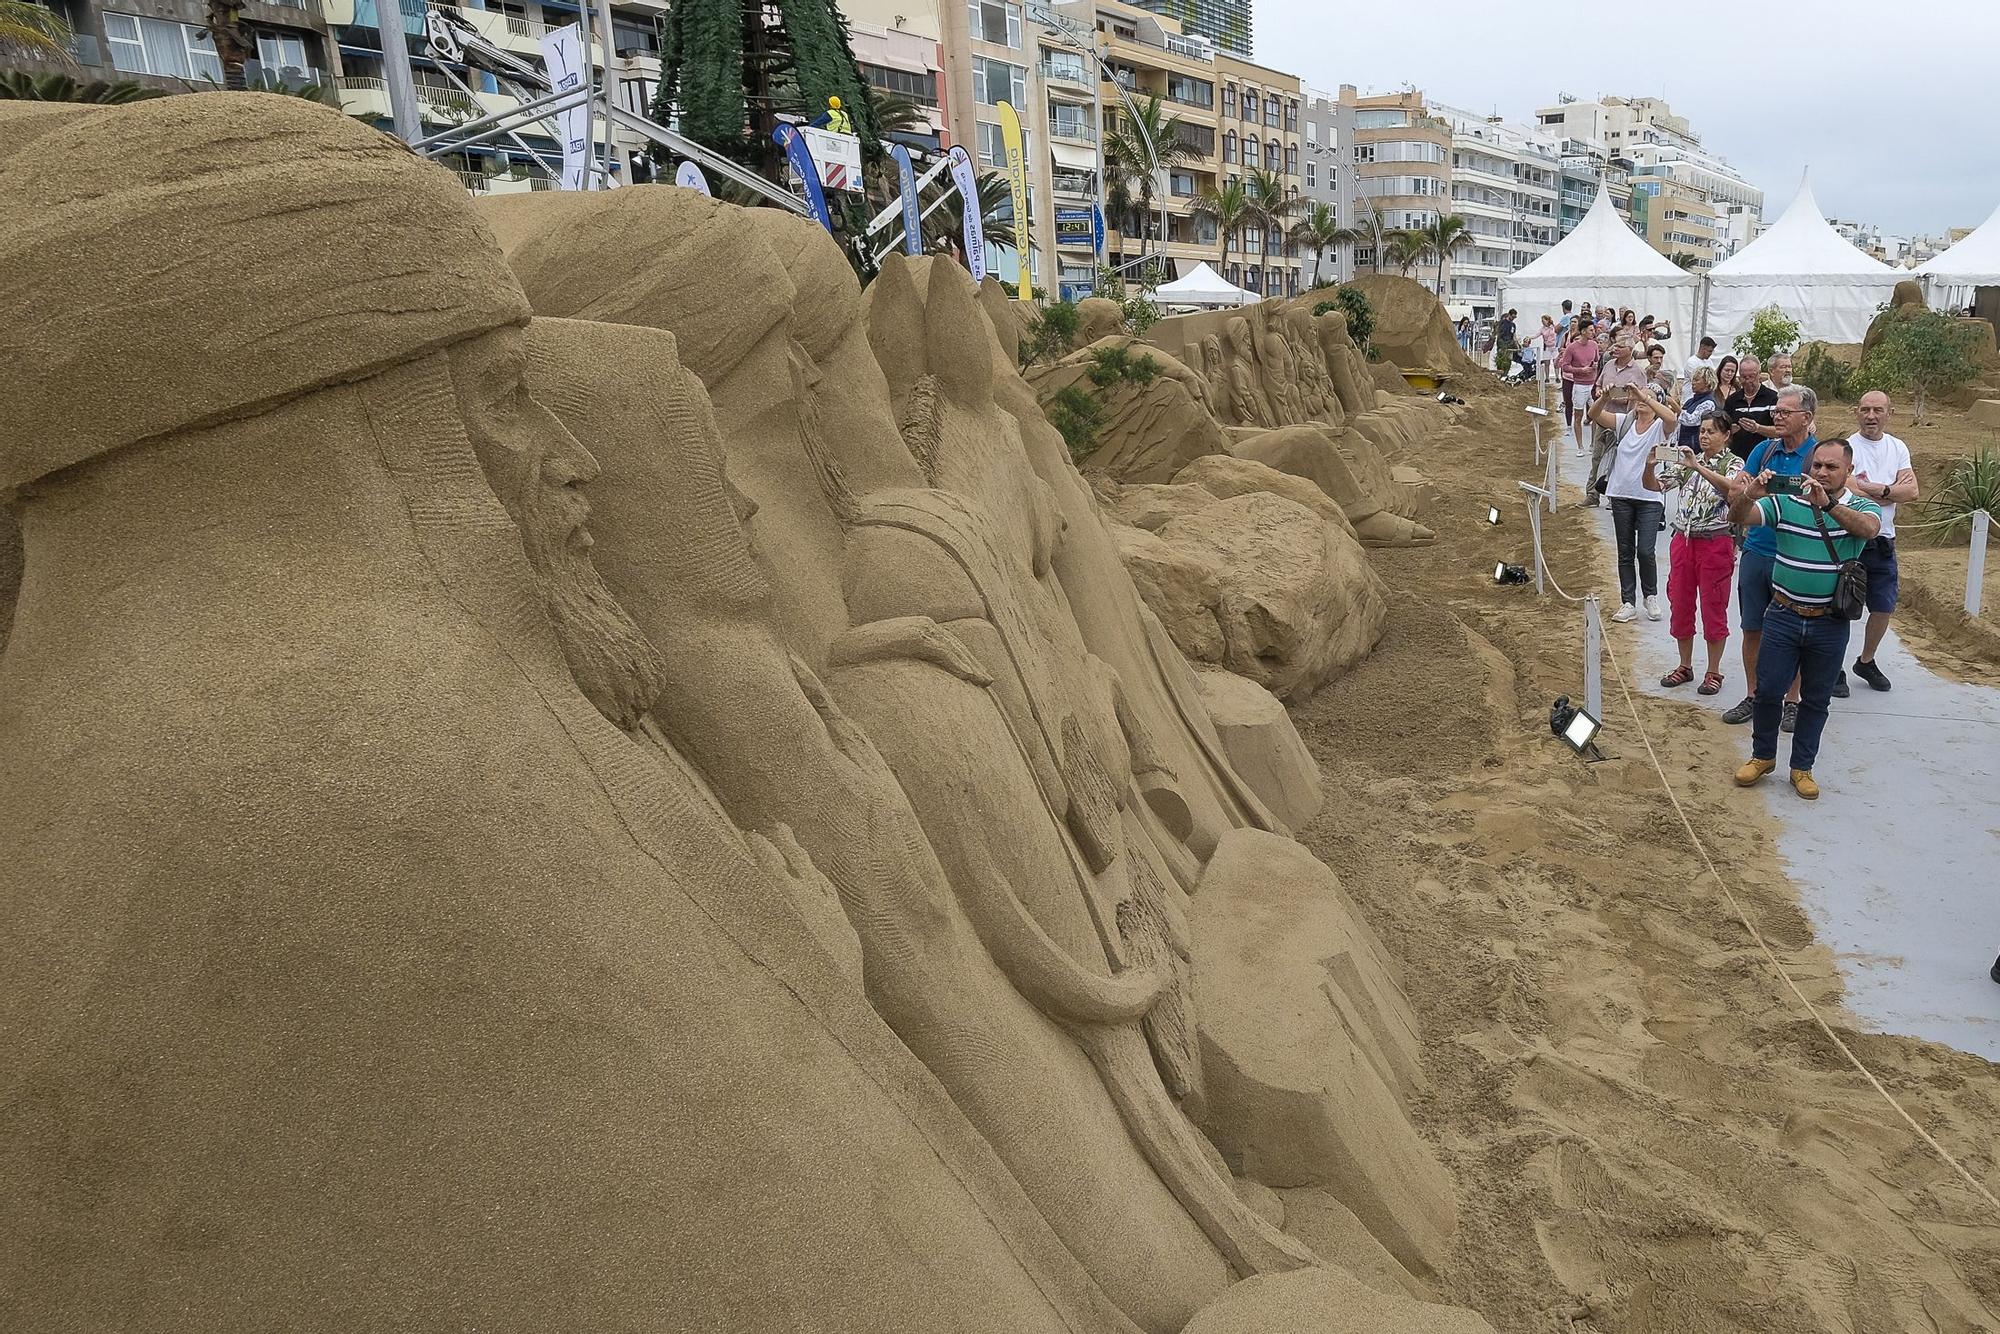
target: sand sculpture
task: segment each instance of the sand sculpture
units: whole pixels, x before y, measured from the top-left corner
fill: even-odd
[[[287,1328],[1179,1330],[1196,1321],[1318,1318],[1337,1331],[1450,1314],[1412,1300],[1450,1222],[1448,1183],[1405,1119],[1407,1015],[1363,925],[1230,758],[1247,761],[1290,816],[1311,814],[1277,714],[1215,730],[1202,685],[1135,592],[1093,498],[1019,377],[1001,295],[940,261],[894,262],[866,295],[818,228],[670,189],[517,199],[478,214],[452,179],[359,124],[292,99],[198,94],[69,116],[0,166],[0,320],[16,434],[0,447],[0,495],[21,529],[18,601],[0,672],[0,1198],[0,1292],[25,1328]],[[1318,869],[1295,889],[1344,944],[1283,978],[1323,1014],[1310,1052],[1248,1049],[1237,1017],[1274,1004],[1196,907],[1236,900],[1262,872],[1242,848]],[[1364,1300],[1268,1207],[1275,1183],[1356,1223],[1311,1234],[1374,1285]],[[1274,1113],[1315,1125],[1272,1183],[1254,1181]],[[1390,1143],[1406,1192],[1354,1162]],[[1327,1060],[1346,1073],[1322,1098],[1309,1087]]]

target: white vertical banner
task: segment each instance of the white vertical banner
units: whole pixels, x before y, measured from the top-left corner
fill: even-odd
[[[704,195],[711,195],[712,191],[698,165],[692,161],[681,161],[676,172],[675,184],[680,187],[695,190]]]
[[[562,145],[562,168],[560,188],[566,190],[585,190],[593,188],[590,106],[586,100],[579,100],[576,104],[557,113],[557,123]],[[574,23],[545,33],[540,42],[552,91],[561,92],[576,88],[587,82],[589,55],[580,23]]]

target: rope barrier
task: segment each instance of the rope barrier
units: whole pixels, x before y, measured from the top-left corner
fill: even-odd
[[[1692,846],[1723,893],[1737,919],[1765,959],[1812,1021],[1848,1062],[1898,1114],[1932,1151],[2000,1215],[2000,1199],[1977,1179],[1913,1117],[1835,1031],[1784,968],[1721,873],[1691,821],[1661,763],[1637,710],[1632,690],[1608,635],[1602,641],[1627,710],[1656,776]],[[1539,543],[1535,552],[1548,582],[1567,601],[1582,603],[1587,598],[1567,593],[1557,582]]]
[[[1839,1036],[1785,970],[1714,863],[1677,796],[1640,718],[1626,677],[1607,636],[1604,644],[1628,711],[1655,773],[1690,841],[1728,901],[1737,918],[1764,957],[1811,1019],[1847,1060],[1915,1132],[1979,1196],[2000,1213],[2000,1199],[1987,1189],[1902,1106],[1886,1087]]]

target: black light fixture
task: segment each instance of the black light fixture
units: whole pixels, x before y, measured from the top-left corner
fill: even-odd
[[[1516,585],[1529,583],[1529,574],[1524,566],[1501,562],[1496,564],[1493,579],[1496,585]]]
[[[1587,758],[1603,758],[1594,745],[1594,739],[1601,729],[1602,723],[1584,708],[1573,705],[1568,696],[1558,696],[1552,706],[1550,714],[1550,731],[1580,756]]]
[[[1490,506],[1488,513],[1487,520],[1490,525],[1498,526],[1500,520],[1500,512],[1498,508]]]

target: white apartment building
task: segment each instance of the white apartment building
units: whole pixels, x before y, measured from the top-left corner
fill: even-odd
[[[1444,302],[1451,316],[1491,317],[1497,313],[1500,281],[1552,248],[1559,238],[1561,181],[1563,164],[1561,140],[1531,128],[1433,103],[1431,113],[1447,122],[1451,130],[1449,210],[1464,218],[1473,240],[1448,264]]]

